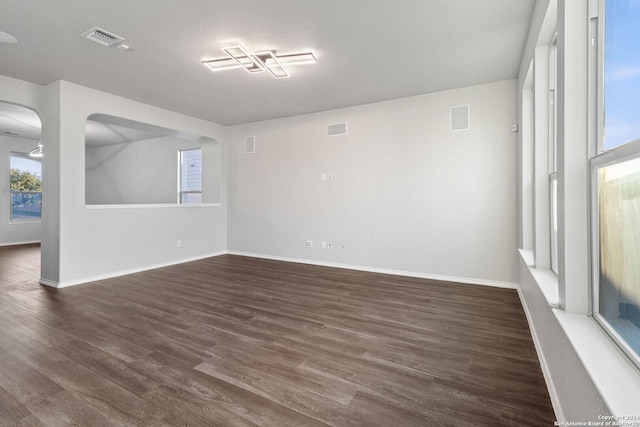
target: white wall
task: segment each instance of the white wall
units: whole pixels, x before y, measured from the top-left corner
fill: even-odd
[[[39,242],[41,237],[41,225],[40,221],[10,222],[11,201],[9,171],[10,167],[10,156],[12,152],[23,153],[28,153],[37,145],[38,141],[27,139],[11,137],[0,135],[0,246],[25,243]]]
[[[515,283],[518,279],[515,249],[517,244],[516,135],[510,128],[516,121],[516,81],[506,81],[491,84],[296,117],[237,126],[230,129],[231,159],[229,184],[230,204],[229,247],[231,251],[371,268],[394,270],[423,275],[477,281]],[[469,104],[471,111],[471,131],[449,132],[449,107]],[[327,125],[348,122],[348,136],[327,137]],[[244,137],[256,135],[256,154],[244,154]],[[331,251],[319,248],[322,240],[335,244]],[[332,173],[333,181],[321,182],[321,173]],[[314,240],[314,249],[305,248],[305,240]]]
[[[45,187],[44,198],[57,198],[57,205],[50,215],[52,223],[50,241],[59,248],[58,253],[50,251],[46,257],[51,264],[59,266],[59,271],[43,269],[42,283],[56,286],[64,286],[109,276],[207,256],[224,251],[227,246],[226,231],[227,225],[226,186],[223,180],[221,206],[183,206],[110,209],[86,209],[85,204],[85,123],[88,116],[95,113],[106,114],[200,135],[222,142],[224,128],[212,123],[66,82],[56,82],[48,87],[50,119],[59,125],[50,127],[45,147],[45,155],[50,168],[56,171],[59,177],[58,182]],[[222,149],[222,165],[226,164],[224,143]],[[182,247],[177,249],[176,240],[182,240]]]
[[[169,138],[165,137],[140,141],[96,147],[85,146],[85,178],[86,204],[91,205],[143,204],[160,204],[176,203],[177,191],[176,185],[177,169],[176,153],[174,141],[161,141]]]

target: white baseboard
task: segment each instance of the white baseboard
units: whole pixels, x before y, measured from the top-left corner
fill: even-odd
[[[78,285],[91,282],[108,279],[141,272],[170,266],[222,255],[226,254],[226,251],[217,252],[189,258],[185,258],[168,262],[162,263],[136,268],[116,271],[105,274],[76,279],[67,281],[57,282],[41,278],[40,283],[44,285],[57,288],[61,288]]]
[[[515,283],[455,276],[447,276],[411,271],[399,270],[330,262],[318,261],[300,258],[293,258],[268,255],[249,252],[233,251],[222,251],[190,258],[179,259],[164,263],[156,264],[138,268],[127,269],[94,276],[86,277],[79,279],[57,282],[41,278],[40,284],[57,288],[63,288],[112,278],[140,272],[184,263],[227,254],[274,260],[275,261],[296,262],[294,263],[315,265],[323,267],[329,267],[385,274],[396,276],[414,277],[420,279],[437,280],[437,281],[461,283],[510,289],[518,289],[518,285]]]
[[[39,281],[40,284],[43,285],[50,287],[56,288],[60,287],[58,285],[58,282],[52,281],[42,278],[40,278]]]
[[[437,275],[425,273],[381,268],[320,261],[297,258],[282,257],[253,253],[237,251],[227,251],[228,254],[281,261],[298,263],[337,268],[385,274],[418,278],[441,281],[496,287],[512,289],[518,289],[517,283],[493,281],[482,279],[478,279],[450,276]]]
[[[561,405],[559,396],[555,387],[551,373],[546,359],[542,350],[542,346],[540,342],[535,328],[533,322],[531,314],[521,290],[518,286],[517,292],[526,317],[539,361],[545,382],[547,387],[554,412],[556,416],[556,421],[566,421]]]
[[[77,285],[155,269],[226,254],[289,262],[360,271],[418,278],[441,281],[487,286],[511,289],[518,289],[518,285],[514,283],[462,277],[438,275],[426,273],[355,265],[320,261],[297,258],[282,257],[255,253],[236,251],[222,251],[214,253],[190,258],[177,260],[138,268],[122,270],[106,274],[93,276],[67,281],[57,282],[41,278],[40,283],[44,285],[59,288]]]
[[[0,246],[15,246],[33,244],[39,244],[42,242],[39,240],[34,240],[32,241],[24,241],[14,242],[4,243],[0,243]]]

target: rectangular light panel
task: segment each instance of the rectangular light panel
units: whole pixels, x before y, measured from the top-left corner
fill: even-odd
[[[222,58],[224,59],[211,60],[203,61],[202,63],[213,71],[220,71],[224,70],[244,68],[242,65],[238,64],[236,60],[232,58]]]
[[[313,64],[317,63],[316,59],[310,51],[309,53],[296,54],[286,55],[278,55],[277,58],[281,65],[294,65]]]
[[[290,75],[287,71],[281,64],[278,59],[273,53],[272,51],[265,51],[261,52],[258,52],[254,54],[257,60],[263,63],[266,68],[274,77],[279,78],[283,78],[290,77]]]
[[[223,50],[237,62],[250,72],[258,72],[263,71],[263,65],[258,61],[251,55],[241,46],[233,46],[231,47],[223,48]]]

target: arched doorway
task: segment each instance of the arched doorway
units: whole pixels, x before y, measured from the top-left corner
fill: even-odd
[[[42,152],[41,147],[42,123],[38,114],[33,109],[0,100],[0,248],[2,252],[2,279],[7,283],[26,280],[38,282],[40,270],[40,256],[42,197]]]

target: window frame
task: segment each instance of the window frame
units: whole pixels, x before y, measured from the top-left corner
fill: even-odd
[[[557,32],[554,32],[554,34],[549,45],[549,174],[557,173],[558,166],[557,163],[558,152],[557,135],[557,86],[557,56],[558,52],[557,45]]]
[[[557,124],[558,120],[557,97],[557,84],[558,72],[557,68],[558,60],[558,35],[556,30],[551,40],[549,46],[549,113],[548,121],[549,125],[548,145],[549,153],[549,249],[549,263],[550,269],[557,277],[559,273],[558,266],[559,262],[557,221],[558,219],[558,193],[557,189],[558,171],[558,139]],[[557,227],[554,233],[554,223]]]
[[[589,167],[588,180],[590,229],[589,233],[590,249],[590,273],[589,314],[597,324],[636,368],[640,370],[640,352],[636,352],[614,328],[600,312],[600,199],[598,171],[602,168],[635,159],[640,158],[640,138],[610,149],[604,149],[606,99],[605,94],[605,42],[606,0],[596,0],[590,6],[589,43],[591,48],[589,56],[589,116],[592,122],[589,132]]]
[[[558,176],[557,172],[554,172],[549,175],[549,214],[550,250],[550,269],[557,277],[559,272],[558,231]]]

